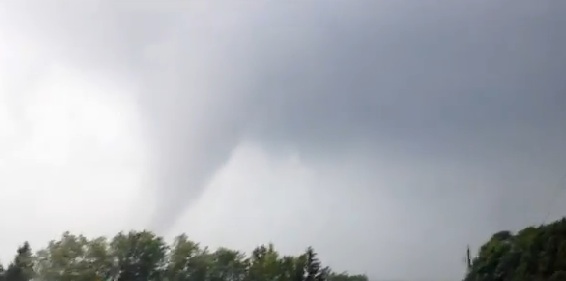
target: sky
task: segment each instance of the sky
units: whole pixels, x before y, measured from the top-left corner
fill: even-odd
[[[284,253],[298,253],[312,244],[324,262],[337,270],[368,274],[372,280],[456,280],[463,275],[466,245],[476,249],[497,230],[516,230],[560,218],[566,211],[566,79],[565,1],[495,0],[458,1],[382,0],[241,1],[5,0],[0,2],[0,211],[3,215],[0,257],[6,262],[25,239],[38,249],[67,230],[88,235],[112,235],[121,230],[148,228],[169,238],[184,231],[193,239],[214,247],[221,245],[248,251],[258,244],[272,242]]]

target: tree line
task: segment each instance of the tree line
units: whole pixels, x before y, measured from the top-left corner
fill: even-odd
[[[131,231],[119,233],[111,239],[101,237],[90,239],[82,235],[76,235],[66,232],[57,240],[50,241],[47,247],[34,253],[29,243],[25,242],[17,251],[16,255],[6,268],[0,264],[0,281],[27,281],[31,280],[46,281],[267,281],[368,281],[367,276],[335,272],[321,264],[317,254],[311,246],[303,254],[296,256],[287,256],[279,254],[272,244],[258,246],[248,255],[242,252],[226,248],[219,248],[213,251],[191,240],[184,234],[177,236],[171,245],[167,244],[163,238],[149,231]]]
[[[493,234],[490,240],[479,248],[478,256],[472,259],[468,266],[468,272],[464,280],[471,281],[566,281],[566,217],[551,224],[525,228],[514,234],[509,231],[501,231]]]

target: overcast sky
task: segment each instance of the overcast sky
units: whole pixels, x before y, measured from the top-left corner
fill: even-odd
[[[250,250],[259,243],[274,242],[284,253],[297,253],[312,244],[320,253],[323,261],[335,269],[368,274],[374,280],[392,278],[402,280],[457,280],[464,272],[463,258],[467,243],[477,249],[495,230],[516,229],[561,217],[566,211],[566,144],[566,1],[482,0],[227,1],[4,0],[0,4],[0,209],[2,215],[0,249],[3,262],[12,257],[18,244],[27,239],[38,249],[65,230],[92,235],[111,235],[120,230],[148,228],[168,237],[183,232],[204,244]]]

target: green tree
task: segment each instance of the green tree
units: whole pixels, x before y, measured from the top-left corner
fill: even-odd
[[[294,260],[293,281],[304,281],[305,277],[305,267],[307,263],[307,256],[304,254],[295,258]]]
[[[279,261],[280,274],[279,279],[281,281],[293,281],[298,280],[295,278],[296,264],[296,258],[291,256],[283,256]],[[302,271],[302,266],[300,268]]]
[[[172,281],[184,281],[195,280],[191,274],[193,269],[191,264],[194,260],[197,255],[201,254],[200,248],[198,244],[194,242],[189,240],[185,233],[176,237],[172,246],[168,259],[167,274],[167,278]]]
[[[192,241],[184,234],[183,234],[176,237],[171,248],[168,258],[167,272],[166,275],[170,281],[208,281],[213,262],[213,258],[206,247],[202,249],[199,244]]]
[[[91,276],[94,276],[96,280],[113,280],[118,274],[118,268],[116,264],[115,258],[112,253],[107,239],[104,237],[99,237],[88,241],[85,253],[85,259],[91,272]]]
[[[251,281],[270,280],[280,280],[292,277],[292,272],[285,272],[284,269],[292,270],[292,263],[290,259],[284,268],[282,265],[283,260],[280,258],[279,253],[275,250],[274,245],[270,243],[267,246],[261,245],[255,248],[252,252],[249,262],[248,275],[246,279]]]
[[[211,281],[241,281],[245,278],[247,271],[247,265],[245,259],[245,255],[237,251],[224,248],[218,248],[211,256],[211,265],[209,279]]]
[[[186,235],[177,236],[169,248],[162,238],[149,231],[131,231],[117,234],[109,243],[105,237],[99,237],[92,240],[82,235],[75,235],[68,232],[63,233],[59,240],[52,240],[45,248],[38,251],[34,257],[28,242],[19,248],[16,256],[5,272],[0,265],[0,281],[28,281],[33,279],[40,281],[191,281],[325,281],[368,281],[356,275],[350,275],[346,273],[336,274],[327,267],[323,267],[314,250],[309,247],[304,254],[297,256],[281,256],[272,244],[258,246],[248,257],[242,252],[220,247],[213,252],[188,239]],[[558,261],[555,257],[548,261]],[[562,251],[555,251],[558,256]]]
[[[564,280],[564,272],[566,272],[566,218],[553,223],[536,227],[528,227],[520,231],[515,235],[508,231],[501,231],[494,234],[489,241],[482,245],[477,256],[473,259],[471,267],[465,278],[466,281],[487,281],[558,280]]]
[[[91,264],[86,258],[86,252],[88,249],[88,239],[82,235],[78,236],[73,235],[66,231],[59,241],[51,241],[46,249],[38,251],[36,255],[36,263],[35,267],[38,277],[46,281],[70,281],[91,280],[95,278],[96,274]]]
[[[35,262],[35,268],[38,278],[44,281],[78,281],[107,280],[117,273],[113,265],[113,258],[110,254],[108,244],[106,238],[102,237],[90,240],[81,235],[78,236],[65,232],[58,241],[51,241],[46,248],[37,252]]]
[[[132,230],[128,234],[120,233],[114,237],[111,243],[111,251],[114,256],[117,268],[117,276],[114,278],[118,281],[152,281],[161,280],[165,272],[166,266],[166,255],[167,247],[163,239],[148,231],[137,232]]]
[[[317,256],[317,254],[312,247],[308,247],[305,254],[306,258],[305,271],[305,281],[323,281],[325,280],[325,276],[323,271],[321,267],[321,264]]]
[[[24,242],[22,246],[18,248],[16,257],[15,257],[13,262],[9,266],[5,273],[5,281],[27,281],[31,280],[34,276],[33,263],[33,256],[31,248],[28,242]]]

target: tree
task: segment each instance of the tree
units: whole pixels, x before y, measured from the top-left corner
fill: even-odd
[[[104,237],[99,237],[89,241],[88,242],[85,253],[85,259],[91,271],[91,276],[93,276],[98,280],[113,280],[118,274],[118,269],[116,265],[114,256],[112,255],[110,247],[106,238]]]
[[[307,263],[307,256],[304,254],[294,259],[293,281],[304,281],[305,277],[305,267]]]
[[[200,249],[198,244],[194,242],[189,240],[185,233],[176,237],[172,246],[171,251],[168,257],[167,278],[172,281],[187,281],[192,279],[191,272],[189,266],[195,257],[200,254]]]
[[[31,248],[28,242],[24,242],[22,246],[18,248],[16,257],[15,257],[13,262],[9,266],[5,273],[5,281],[27,281],[31,280],[34,276],[33,265],[33,257]]]
[[[247,265],[245,260],[245,256],[241,253],[237,251],[224,248],[218,248],[211,256],[211,263],[209,279],[211,281],[243,281],[246,275]]]
[[[312,247],[307,248],[305,256],[306,256],[305,273],[305,281],[325,281],[326,276],[326,272],[322,271],[321,264],[317,256],[317,254]]]
[[[0,266],[0,281],[4,281],[5,279],[5,270],[3,265],[1,263]]]
[[[50,241],[45,249],[40,249],[34,256],[28,243],[24,243],[18,250],[16,256],[5,272],[0,264],[0,281],[29,281],[33,279],[39,281],[191,281],[358,281],[368,281],[346,273],[336,274],[327,267],[323,267],[314,250],[310,246],[304,254],[297,256],[281,256],[272,244],[257,246],[248,257],[243,252],[221,247],[213,251],[190,240],[185,234],[177,236],[169,248],[162,238],[149,231],[131,231],[127,233],[118,233],[110,242],[104,237],[90,239],[82,235],[76,235],[66,232],[57,240]]]
[[[88,247],[88,239],[82,235],[78,236],[73,235],[65,231],[59,241],[51,241],[46,249],[40,250],[36,255],[36,267],[37,274],[42,280],[49,281],[69,281],[92,280],[96,276],[95,271],[87,259],[85,258]]]
[[[501,231],[494,234],[488,242],[481,246],[478,256],[473,259],[470,269],[465,278],[466,281],[471,281],[544,280],[565,280],[566,264],[566,218],[553,223],[536,227],[528,227],[515,234],[508,231]]]
[[[161,280],[166,268],[166,253],[167,247],[162,238],[150,232],[146,231],[137,232],[132,230],[127,234],[120,233],[116,235],[111,243],[111,251],[114,256],[117,268],[117,276],[114,278],[118,281],[148,281]]]
[[[298,279],[296,277],[295,279],[296,263],[296,258],[291,256],[283,256],[279,261],[280,274],[279,279],[281,281],[294,281]],[[300,268],[302,272],[302,265]],[[298,277],[302,277],[302,273],[301,275]]]

